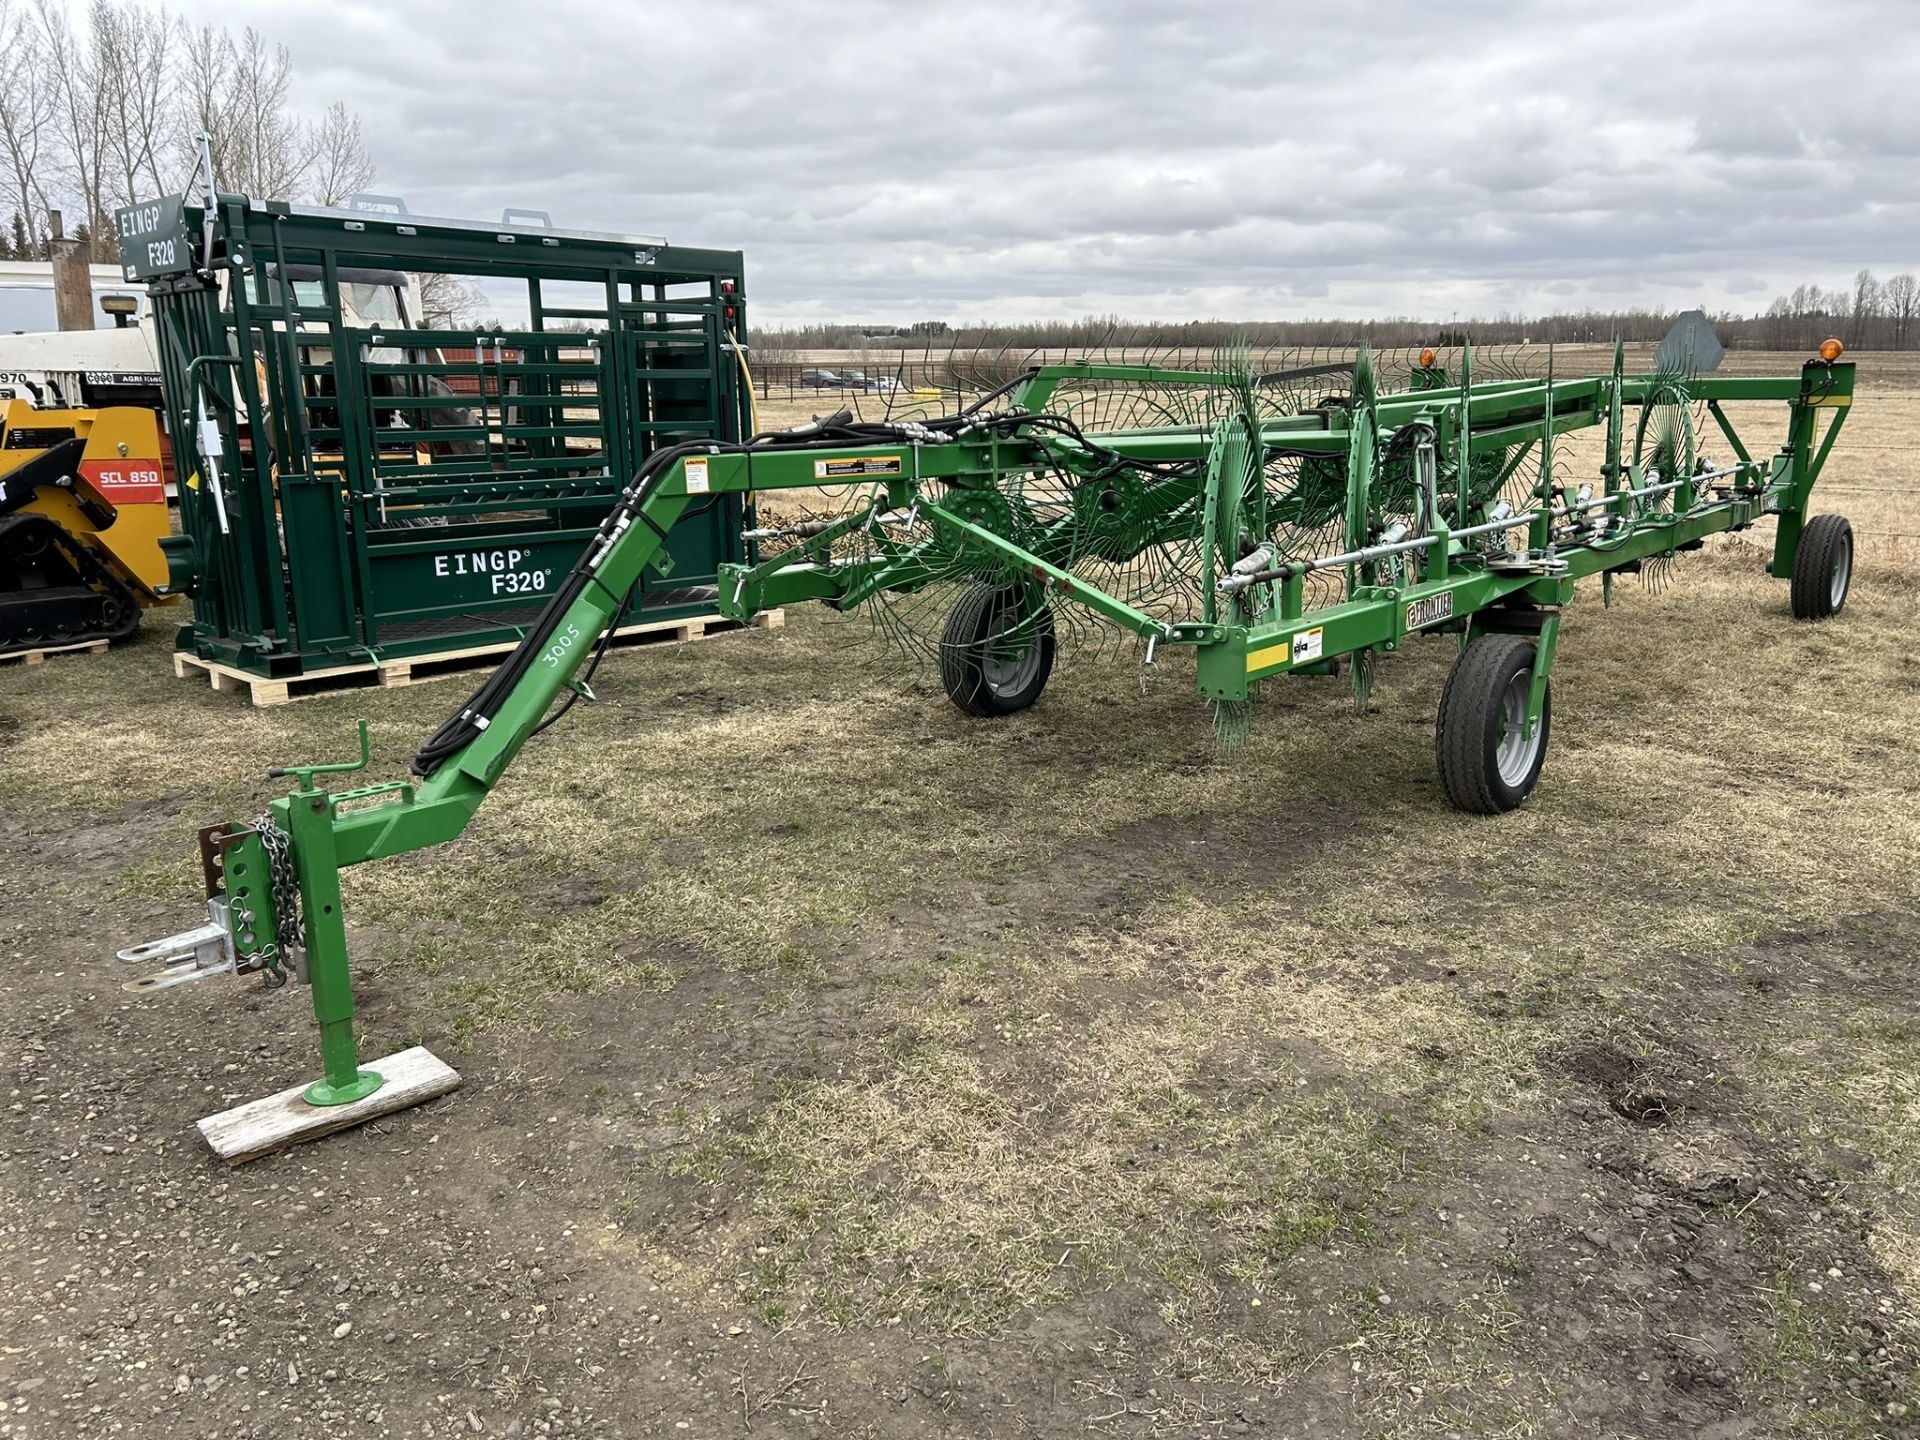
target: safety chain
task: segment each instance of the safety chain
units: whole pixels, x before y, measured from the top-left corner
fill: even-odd
[[[259,958],[263,971],[263,983],[267,989],[277,989],[287,982],[291,948],[305,944],[297,881],[288,834],[275,823],[271,811],[265,811],[254,821],[254,828],[260,839],[269,863],[270,881],[269,902],[273,909],[279,943],[262,947]]]

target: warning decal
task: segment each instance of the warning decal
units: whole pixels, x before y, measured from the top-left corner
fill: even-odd
[[[817,460],[814,465],[815,479],[828,479],[870,476],[897,475],[902,473],[901,456],[872,456]]]
[[[702,458],[688,458],[684,463],[685,479],[685,489],[688,494],[705,494],[709,492],[710,484],[708,459]]]

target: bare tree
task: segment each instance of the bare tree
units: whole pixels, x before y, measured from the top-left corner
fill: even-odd
[[[477,324],[487,297],[479,287],[460,276],[441,273],[421,273],[413,276],[420,322],[430,329],[459,329]]]
[[[1851,338],[1854,343],[1864,345],[1869,341],[1882,305],[1882,287],[1869,268],[1863,268],[1855,275],[1851,315]]]
[[[41,252],[49,206],[63,207],[73,232],[91,239],[97,259],[114,259],[113,209],[177,189],[195,164],[199,132],[210,135],[218,181],[223,188],[263,197],[294,197],[308,192],[331,204],[374,183],[375,171],[358,119],[339,101],[311,121],[294,112],[291,102],[292,56],[253,28],[236,37],[222,26],[186,26],[154,0],[0,0],[0,228],[19,213],[29,254]],[[7,250],[19,248],[10,238],[0,238]]]
[[[236,96],[243,121],[244,151],[241,186],[249,195],[288,196],[299,190],[313,162],[312,138],[289,112],[288,97],[291,75],[291,56],[285,45],[271,45],[249,26],[236,49]]]
[[[1781,296],[1775,298],[1765,313],[1767,343],[1770,348],[1781,349],[1790,344],[1795,328],[1795,321],[1791,303],[1787,297]]]
[[[233,48],[230,34],[206,24],[197,27],[183,26],[179,47],[176,86],[186,125],[179,139],[181,148],[177,161],[183,166],[192,164],[197,157],[198,136],[204,132],[212,141],[216,174],[223,174],[222,162],[230,148],[229,77],[232,68]]]
[[[139,4],[95,0],[89,13],[95,77],[104,77],[102,108],[105,124],[106,156],[112,173],[105,184],[115,204],[128,204],[164,193],[173,170],[169,150],[181,130],[178,97],[170,71],[178,28],[166,10],[150,10]]]
[[[181,89],[195,132],[204,131],[210,136],[215,170],[222,188],[263,197],[285,197],[299,192],[314,162],[315,127],[303,126],[288,108],[292,58],[286,47],[272,45],[250,26],[237,43],[229,32],[205,25],[187,32],[182,46]],[[189,148],[198,141],[188,137]]]
[[[105,91],[95,49],[78,41],[58,0],[38,0],[37,9],[41,41],[40,54],[44,80],[54,95],[52,131],[59,147],[60,183],[79,202],[84,224],[96,243],[111,239],[104,185],[109,127],[105,111]]]
[[[313,127],[312,146],[314,156],[311,180],[312,198],[322,205],[339,205],[352,195],[367,190],[375,183],[377,171],[364,143],[358,116],[350,113],[342,102],[336,101],[328,107],[320,123]]]
[[[16,0],[0,0],[0,195],[19,219],[31,254],[38,255],[44,238],[43,217],[49,206],[50,160],[55,98],[42,57],[42,36],[35,16]]]
[[[1884,286],[1884,304],[1892,325],[1894,348],[1903,348],[1907,345],[1916,315],[1920,313],[1920,282],[1912,272],[1902,272],[1891,277]]]

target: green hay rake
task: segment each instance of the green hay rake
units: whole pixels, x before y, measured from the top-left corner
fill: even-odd
[[[1243,733],[1258,689],[1272,680],[1345,671],[1363,708],[1378,660],[1414,638],[1450,635],[1459,652],[1439,703],[1435,747],[1442,790],[1459,809],[1490,815],[1521,805],[1538,781],[1552,729],[1551,676],[1563,611],[1583,578],[1655,571],[1712,536],[1778,517],[1769,573],[1790,582],[1793,614],[1815,620],[1840,611],[1851,579],[1852,532],[1840,516],[1807,517],[1808,499],[1851,404],[1855,371],[1832,341],[1794,375],[1765,379],[1691,374],[1679,363],[1628,375],[1618,346],[1608,375],[1524,375],[1516,358],[1425,351],[1392,389],[1369,353],[1276,366],[1241,351],[1200,364],[1129,358],[1022,366],[996,357],[970,403],[944,416],[897,408],[875,422],[842,413],[784,432],[664,445],[646,456],[517,649],[417,751],[411,779],[329,790],[322,778],[369,763],[364,724],[357,762],[287,767],[295,787],[252,824],[217,825],[201,833],[211,923],[128,956],[172,960],[177,978],[236,970],[308,982],[319,1026],[323,1076],[284,1104],[292,1129],[326,1130],[418,1097],[382,1100],[382,1067],[359,1064],[340,884],[343,868],[432,846],[459,835],[524,746],[590,688],[612,626],[688,508],[737,495],[748,506],[747,559],[718,567],[717,604],[732,617],[807,600],[872,614],[884,635],[932,653],[952,702],[974,716],[1008,716],[1036,703],[1063,643],[1099,628],[1132,640],[1146,665],[1173,646],[1193,650],[1198,686],[1228,743]],[[1785,439],[1772,451],[1748,445],[1729,410],[1785,402]],[[1723,463],[1699,453],[1709,426],[1730,452]],[[1578,458],[1576,431],[1599,442],[1598,466]]]

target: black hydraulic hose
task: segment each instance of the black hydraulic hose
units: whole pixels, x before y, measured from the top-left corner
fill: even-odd
[[[591,694],[591,683],[620,626],[624,623],[640,583],[637,578],[624,597],[619,608],[603,630],[590,659],[578,683],[571,687],[563,703],[533,728],[532,735],[538,735],[554,725],[566,715],[583,692]]]
[[[842,434],[811,435],[794,443],[773,447],[711,441],[687,442],[660,450],[647,457],[581,557],[539,613],[526,636],[458,710],[438,727],[417,750],[410,769],[422,778],[431,776],[446,760],[484,732],[508,695],[521,683],[578,597],[598,581],[588,563],[625,524],[653,522],[640,511],[655,484],[679,461],[690,456],[726,453],[746,453],[755,448],[807,449],[836,448],[852,441],[901,439],[895,426],[840,427]]]
[[[467,745],[488,727],[502,702],[516,688],[550,640],[560,621],[589,585],[599,583],[588,564],[588,557],[599,553],[604,542],[623,527],[621,521],[652,523],[637,512],[659,479],[685,456],[741,447],[701,442],[671,446],[647,457],[615,507],[603,521],[595,539],[556,590],[520,643],[455,714],[442,724],[417,751],[411,767],[415,775],[431,776],[450,755]]]
[[[563,618],[590,585],[602,585],[588,559],[602,557],[606,545],[630,524],[655,524],[642,510],[655,485],[682,459],[695,455],[750,454],[759,449],[801,450],[842,448],[849,443],[901,444],[914,442],[929,433],[954,437],[972,427],[1014,430],[1030,425],[1068,435],[1115,465],[1132,465],[1153,475],[1178,473],[1192,462],[1132,461],[1088,440],[1071,419],[1062,415],[1016,413],[973,421],[984,405],[1031,377],[1030,369],[956,414],[927,421],[831,423],[809,428],[801,435],[769,433],[746,443],[700,440],[667,447],[647,456],[577,562],[537,616],[527,635],[457,711],[439,726],[417,750],[410,769],[419,777],[430,777],[452,756],[479,737],[549,644]],[[632,596],[632,590],[618,600],[613,622],[604,628],[589,665],[596,668]],[[546,728],[570,708],[577,690],[553,716],[543,721],[533,733]]]
[[[960,411],[952,418],[961,419],[972,416],[990,402],[1010,392],[1039,373],[1040,366],[1031,366],[1016,375],[1003,384],[981,396]]]

